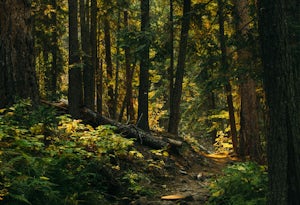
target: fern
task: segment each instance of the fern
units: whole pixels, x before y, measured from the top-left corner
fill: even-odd
[[[12,199],[12,201],[16,201],[16,203],[20,203],[25,204],[23,203],[30,205],[31,205],[33,204],[29,202],[24,195],[13,194],[9,194],[9,195]]]
[[[224,176],[222,176],[212,183],[210,187],[211,192],[211,196],[209,200],[209,205],[216,205],[220,204],[227,205],[262,205],[266,203],[267,187],[267,175],[266,170],[264,166],[260,166],[252,162],[246,162],[244,163],[238,163],[227,167],[224,171]]]

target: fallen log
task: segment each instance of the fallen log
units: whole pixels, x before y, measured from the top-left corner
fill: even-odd
[[[59,111],[60,114],[66,114],[68,111],[68,105],[66,101],[54,102],[50,102],[42,99],[39,101],[43,104],[50,106],[54,108],[58,111]]]
[[[162,137],[158,137],[151,135],[151,133],[143,131],[143,130],[131,124],[123,124],[119,122],[113,120],[100,115],[92,110],[87,108],[84,108],[81,110],[84,121],[94,126],[108,124],[116,127],[116,132],[128,138],[136,138],[140,144],[143,144],[151,147],[156,149],[169,148],[174,148],[179,147],[182,145],[182,141],[179,141],[174,139]]]
[[[100,115],[88,108],[85,107],[81,109],[81,119],[86,123],[96,127],[96,126],[108,124],[116,127],[116,132],[127,138],[135,138],[141,144],[146,145],[155,149],[169,148],[173,149],[174,147],[175,149],[182,146],[183,142],[178,140],[173,139],[169,137],[153,136],[151,133],[143,131],[143,130],[132,124],[124,124]],[[65,102],[50,102],[45,100],[41,100],[41,103],[51,106],[59,110],[65,114],[68,110],[68,103],[64,101]]]

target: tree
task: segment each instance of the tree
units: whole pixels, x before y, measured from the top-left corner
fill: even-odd
[[[218,11],[219,19],[218,17],[219,25],[219,36],[221,55],[221,61],[220,59],[221,67],[221,71],[224,76],[225,76],[224,82],[227,101],[229,116],[230,129],[230,133],[232,138],[232,142],[234,151],[237,153],[237,143],[238,145],[237,138],[236,123],[235,119],[233,101],[232,93],[232,89],[228,75],[229,67],[227,56],[226,42],[224,25],[225,19],[224,12],[225,14],[224,7],[224,1],[222,0],[218,0]]]
[[[300,10],[300,2],[297,0],[259,0],[259,9],[260,21],[259,23],[262,48],[262,55],[264,70],[264,80],[267,102],[269,109],[269,114],[268,143],[267,147],[269,171],[269,188],[270,194],[268,200],[268,204],[277,205],[284,205],[299,204],[300,198],[300,107],[300,61],[299,57],[300,45],[300,32],[299,28]]]
[[[168,69],[169,85],[169,106],[169,110],[172,104],[173,91],[174,79],[174,11],[173,0],[170,0],[169,3],[170,10],[169,17],[169,49],[168,47],[170,54],[170,64]]]
[[[34,63],[33,48],[32,27],[30,19],[31,17],[31,4],[26,1],[11,1],[5,0],[0,2],[0,100],[0,107],[2,107],[13,104],[17,98],[30,98],[36,104],[38,100],[38,91]]]
[[[90,1],[88,0],[80,0],[80,16],[81,38],[81,46],[83,54],[82,55],[83,73],[84,101],[84,105],[89,108],[93,110],[95,109],[95,72],[94,67],[92,64],[92,51],[91,36],[90,27],[91,23],[90,6]]]
[[[133,78],[134,68],[135,67],[131,66],[131,58],[132,58],[131,54],[131,50],[129,45],[128,45],[124,47],[125,63],[125,71],[126,81],[125,85],[126,87],[126,91],[124,100],[120,113],[119,117],[119,121],[121,121],[125,107],[126,107],[127,113],[127,120],[133,121],[135,119],[135,115],[133,101],[132,82]],[[129,24],[128,20],[129,16],[128,12],[125,8],[124,15],[124,25],[126,30],[127,28],[127,32],[129,32]]]
[[[105,49],[105,54],[106,70],[107,74],[108,90],[108,108],[109,114],[111,118],[115,118],[116,110],[114,110],[114,96],[113,77],[113,65],[112,61],[111,42],[111,30],[110,21],[108,15],[108,13],[106,13],[104,19],[104,29]]]
[[[261,159],[261,153],[260,138],[259,134],[257,104],[256,87],[256,83],[252,76],[253,70],[254,62],[252,54],[250,49],[249,42],[248,43],[251,30],[251,26],[250,25],[251,19],[248,0],[237,0],[234,2],[236,10],[236,34],[238,41],[237,49],[238,59],[239,68],[245,70],[240,77],[241,84],[240,85],[241,110],[240,115],[240,127],[239,154],[244,157],[244,156],[249,155],[251,159],[258,161],[262,160]]]
[[[57,87],[58,77],[58,72],[59,74],[58,67],[58,53],[59,49],[58,42],[58,33],[56,29],[55,29],[53,33],[52,34],[52,47],[51,51],[52,57],[52,61],[50,83],[50,90],[51,96],[55,97],[57,91],[58,85]],[[55,28],[57,28],[57,0],[52,0],[51,2],[52,6],[55,11],[55,12],[52,13],[52,22],[54,26],[55,24]]]
[[[140,66],[139,85],[138,108],[138,124],[137,122],[138,127],[144,130],[149,130],[148,109],[148,104],[149,82],[149,68],[150,64],[149,59],[149,49],[150,45],[149,32],[150,27],[149,6],[149,0],[141,0],[140,6],[141,14],[141,29],[142,35],[141,42],[143,45],[143,47],[140,53]]]
[[[80,117],[80,109],[83,104],[82,77],[82,71],[80,63],[79,49],[78,32],[78,2],[73,0],[68,0],[69,10],[69,82],[68,93],[69,111],[71,115],[75,118]]]
[[[96,85],[97,87],[96,86],[97,92],[97,112],[101,115],[102,115],[103,105],[103,62],[101,59],[99,63],[99,67],[96,71],[97,78],[96,79]]]
[[[64,57],[66,49],[64,42],[64,38],[66,33],[67,13],[67,1],[47,0],[34,0],[31,4],[31,8],[33,27],[32,33],[34,41],[34,45],[35,67],[37,75],[37,79],[39,84],[39,91],[42,98],[53,100],[57,100],[60,96],[61,86],[61,77],[64,72],[64,69],[67,61]]]
[[[91,71],[91,76],[90,81],[91,79],[90,86],[91,86],[90,93],[91,97],[89,98],[93,100],[93,104],[94,106],[95,96],[95,73],[96,72],[98,65],[98,52],[97,33],[97,1],[93,1],[93,0],[91,2],[91,29],[90,33],[91,49],[91,65],[92,67],[90,71]]]
[[[117,118],[118,120],[116,112],[117,113],[119,97],[120,81],[120,49],[119,42],[117,39],[116,48],[116,59],[115,80],[115,86],[114,90],[115,90],[114,94],[113,107],[113,115],[116,120]],[[120,33],[121,29],[121,12],[119,8],[117,12],[118,13],[117,18],[117,33]]]
[[[175,81],[171,94],[174,95],[169,98],[171,99],[170,106],[170,115],[168,128],[168,132],[169,132],[176,135],[178,134],[178,130],[180,119],[180,105],[182,94],[182,86],[184,74],[186,56],[187,48],[188,34],[189,30],[190,18],[191,4],[191,0],[184,0],[183,7],[183,11],[180,41],[178,59],[175,77]]]

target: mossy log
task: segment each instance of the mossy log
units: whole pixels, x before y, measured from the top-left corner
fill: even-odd
[[[124,137],[129,138],[136,138],[139,143],[145,145],[149,146],[156,149],[167,148],[172,148],[179,147],[182,145],[182,141],[177,140],[166,137],[161,137],[153,136],[150,132],[146,132],[134,125],[130,124],[123,124],[114,120],[101,116],[97,113],[87,108],[83,108],[81,112],[82,112],[82,114],[83,120],[92,125],[95,126],[107,124],[111,125],[116,127],[116,132],[122,134]]]
[[[86,123],[96,127],[96,126],[108,124],[116,127],[116,132],[127,138],[136,138],[139,143],[156,149],[160,149],[165,148],[170,149],[178,148],[182,146],[183,142],[178,140],[173,139],[169,137],[163,136],[153,136],[150,132],[146,132],[136,126],[132,124],[124,124],[108,118],[100,115],[88,108],[81,108],[81,119]],[[68,102],[60,102],[56,103],[43,100],[41,100],[41,103],[54,107],[62,112],[67,113],[68,109]]]

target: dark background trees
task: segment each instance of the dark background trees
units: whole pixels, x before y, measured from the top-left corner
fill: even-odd
[[[34,51],[35,67],[37,74],[37,79],[39,87],[39,93],[43,99],[56,100],[60,98],[62,93],[61,91],[63,88],[61,76],[64,74],[68,59],[65,37],[67,29],[66,30],[67,20],[66,16],[67,14],[67,2],[63,1],[52,0],[44,1],[37,0],[32,2],[31,6],[33,31],[32,33],[34,41]]]

